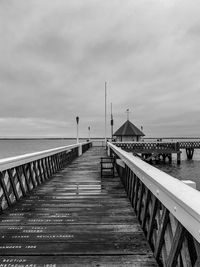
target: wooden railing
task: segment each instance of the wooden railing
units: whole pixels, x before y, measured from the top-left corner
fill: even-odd
[[[179,152],[179,144],[176,142],[117,142],[113,144],[127,151],[136,152],[134,153],[139,153],[143,152],[144,153],[146,152],[151,153],[155,152],[164,153],[175,153]]]
[[[124,185],[125,189],[139,221],[156,259],[159,265],[168,267],[177,266],[191,266],[200,267],[200,192],[186,185],[182,182],[148,164],[140,159],[108,142],[108,153],[116,158],[116,167]]]
[[[181,141],[180,143],[179,141],[180,149],[193,148],[200,148],[200,141]]]
[[[8,158],[0,160],[0,212],[1,212],[24,196],[25,196],[33,189],[48,180],[52,175],[60,170],[66,166],[70,162],[75,158],[83,153],[92,146],[92,142],[86,143],[81,143],[38,152],[15,157]]]

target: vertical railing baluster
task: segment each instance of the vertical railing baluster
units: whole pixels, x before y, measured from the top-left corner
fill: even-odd
[[[144,185],[141,181],[140,184],[141,184],[140,188],[140,192],[137,208],[138,211],[137,216],[139,221],[141,224],[141,216],[142,204],[142,200],[144,196]]]
[[[184,238],[185,230],[183,226],[178,222],[178,223],[175,234],[173,238],[173,241],[171,245],[170,253],[169,253],[167,262],[166,266],[169,267],[175,267],[176,265],[179,254],[182,244]]]
[[[51,158],[52,163],[53,175],[56,171],[55,162],[55,155],[52,155]]]
[[[57,155],[57,158],[58,170],[61,170],[61,157],[59,152]]]
[[[45,181],[44,176],[44,175],[41,164],[42,160],[40,159],[38,159],[37,162],[39,174],[41,183],[43,183]]]
[[[135,182],[135,177],[133,172],[131,170],[131,187],[130,191],[131,189],[130,195],[130,199],[132,207],[133,206],[134,192],[135,194],[134,190]]]
[[[59,168],[58,167],[58,154],[55,154],[54,158],[55,156],[55,171],[57,172]]]
[[[40,185],[41,183],[40,177],[38,173],[38,168],[36,167],[39,167],[35,165],[38,165],[38,161],[33,161],[33,170],[35,174],[36,182],[37,180],[37,185]]]
[[[3,190],[5,198],[7,202],[7,205],[10,206],[11,206],[12,202],[11,202],[7,188],[5,183],[4,179],[6,172],[7,171],[2,171],[4,172],[0,172],[0,184]]]
[[[47,171],[45,165],[45,158],[42,158],[41,161],[41,166],[43,174],[44,180],[45,182],[48,178],[48,176]]]
[[[162,204],[163,210],[161,221],[161,222],[160,226],[159,224],[158,235],[155,246],[154,255],[157,261],[157,262],[161,264],[160,260],[160,256],[163,244],[164,244],[164,237],[167,226],[167,225],[169,222],[169,212]]]
[[[195,247],[195,243],[197,244],[192,235],[187,231],[186,233],[186,237],[188,246],[188,252],[191,260],[192,266],[194,266],[196,262],[198,257],[198,252],[200,257],[200,245],[196,246]]]
[[[32,183],[34,189],[37,185],[36,182],[33,175],[32,165],[31,167],[32,162],[31,162],[27,164],[28,166],[29,173],[29,177]]]
[[[151,197],[153,198],[152,200],[152,204],[150,218],[148,230],[147,237],[147,239],[150,244],[151,246],[152,244],[151,239],[153,231],[155,224],[154,225],[155,220],[155,216],[157,211],[158,205],[158,200],[152,193]]]
[[[53,155],[52,155],[49,157],[51,169],[52,171],[52,176],[54,173],[54,168],[53,159]]]
[[[137,180],[139,180],[137,176],[135,175],[136,182],[135,183],[134,197],[133,202],[133,207],[136,214],[137,214],[137,212],[136,208],[138,199],[138,195],[139,181]]]
[[[19,196],[18,192],[17,191],[16,185],[14,181],[13,173],[13,169],[9,169],[7,170],[8,174],[8,175],[12,189],[13,192],[16,200],[18,201],[20,197]]]
[[[19,167],[16,167],[16,173],[18,181],[19,182],[23,197],[24,196],[26,196],[26,189],[23,184],[22,178],[23,172],[22,174],[21,166],[17,166]]]
[[[50,157],[47,157],[47,163],[49,164],[47,164],[49,172],[50,177],[49,175],[50,178],[52,175],[52,171],[51,166]]]
[[[30,179],[28,177],[28,173],[27,173],[29,169],[28,165],[26,164],[21,166],[23,174],[25,178],[25,180],[27,187],[29,193],[31,190]],[[33,183],[32,184],[33,186]]]
[[[47,177],[48,180],[50,177],[50,171],[48,165],[48,157],[45,157],[45,166]]]
[[[146,192],[144,204],[144,209],[142,221],[141,225],[144,232],[146,232],[146,228],[145,227],[147,218],[148,208],[149,203],[150,199],[150,195],[151,195],[150,191],[147,187],[146,189]]]

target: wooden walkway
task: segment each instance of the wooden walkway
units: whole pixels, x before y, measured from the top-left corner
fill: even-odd
[[[105,155],[104,148],[92,148],[75,160],[65,169],[55,175],[52,179],[33,191],[30,196],[22,200],[6,211],[0,217],[0,266],[18,266],[22,267],[35,266],[58,266],[62,265],[67,266],[157,266],[135,216],[124,189],[118,177],[112,178],[100,178],[100,157]]]

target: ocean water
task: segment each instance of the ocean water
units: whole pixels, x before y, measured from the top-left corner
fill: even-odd
[[[15,156],[21,155],[23,154],[36,152],[49,149],[72,144],[76,143],[76,139],[16,139],[2,140],[1,138],[0,143],[0,159]]]
[[[181,180],[191,180],[195,182],[196,182],[197,188],[199,191],[200,189],[200,149],[195,149],[194,152],[193,159],[191,160],[187,160],[185,149],[183,149],[181,155],[181,164],[177,166],[176,159],[176,155],[173,155],[172,162],[171,164],[167,163],[164,163],[154,164],[154,166],[172,176]]]

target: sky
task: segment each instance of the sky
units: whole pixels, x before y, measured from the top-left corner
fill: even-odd
[[[200,136],[200,0],[83,0],[0,0],[0,137],[76,137],[76,115],[80,118],[79,129],[80,137],[88,137],[88,126],[91,126],[91,137],[100,137],[104,135],[104,108],[105,80],[107,84],[107,134],[110,135],[110,105],[112,101],[114,121],[114,130],[118,129],[127,119],[126,109],[130,110],[130,119],[139,129],[142,125],[146,137],[169,136]]]

